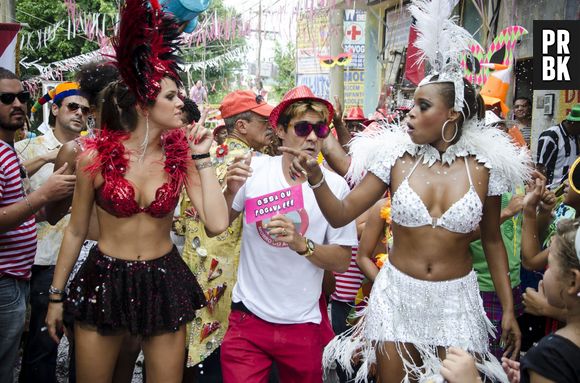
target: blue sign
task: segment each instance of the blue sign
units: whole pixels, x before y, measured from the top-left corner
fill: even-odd
[[[297,86],[301,85],[305,85],[309,87],[313,92],[316,96],[326,100],[330,100],[330,79],[328,74],[298,74],[296,84]]]

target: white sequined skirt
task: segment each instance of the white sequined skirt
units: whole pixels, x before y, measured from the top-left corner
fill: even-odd
[[[494,335],[493,326],[486,316],[480,295],[476,275],[474,271],[459,279],[435,282],[416,279],[405,274],[397,269],[387,261],[375,279],[367,307],[360,313],[361,319],[350,331],[333,339],[325,349],[324,358],[325,367],[329,367],[334,361],[338,361],[347,371],[353,372],[351,361],[352,357],[358,357],[363,363],[356,376],[357,382],[366,380],[368,370],[375,361],[375,346],[381,342],[394,342],[397,346],[399,355],[405,359],[407,352],[404,348],[403,343],[412,343],[421,355],[423,365],[417,366],[405,361],[406,376],[422,382],[431,379],[436,382],[441,362],[437,353],[437,347],[460,347],[478,356],[481,361],[478,366],[483,373],[492,377],[496,381],[507,381],[500,364],[488,351],[488,333]]]

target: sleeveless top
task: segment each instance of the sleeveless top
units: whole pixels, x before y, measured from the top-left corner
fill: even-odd
[[[424,203],[419,196],[411,187],[408,180],[420,162],[421,157],[415,164],[410,173],[406,176],[397,189],[392,198],[392,205],[391,209],[392,220],[401,226],[410,227],[417,227],[430,225],[434,228],[441,227],[451,232],[465,234],[474,231],[478,226],[483,214],[483,205],[476,191],[475,191],[466,158],[464,160],[470,185],[468,190],[461,199],[452,204],[446,212],[440,217],[432,217]]]
[[[97,150],[97,155],[94,162],[85,169],[94,175],[100,172],[104,180],[103,184],[96,190],[95,197],[96,204],[111,215],[121,218],[129,217],[141,213],[146,213],[156,218],[162,218],[173,212],[178,202],[182,185],[186,182],[189,158],[187,141],[184,132],[180,129],[175,129],[165,134],[161,139],[165,154],[164,170],[169,176],[169,180],[159,187],[155,194],[155,198],[148,207],[140,207],[135,198],[135,186],[124,177],[129,161],[125,148],[122,142],[130,135],[125,132],[114,132],[103,128],[97,137],[85,141],[85,148]]]

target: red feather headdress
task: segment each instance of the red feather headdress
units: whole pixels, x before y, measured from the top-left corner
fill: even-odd
[[[179,35],[177,22],[172,15],[164,13],[159,4],[158,0],[126,0],[121,10],[121,19],[118,34],[114,39],[112,43],[116,53],[116,65],[127,87],[132,90],[141,106],[154,100],[160,91],[160,81],[165,77],[171,77],[180,87],[181,81],[177,72],[179,58],[175,53],[180,51],[176,43]]]

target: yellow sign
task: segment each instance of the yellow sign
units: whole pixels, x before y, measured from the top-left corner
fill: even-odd
[[[327,10],[322,10],[315,13],[304,13],[299,17],[298,22],[296,41],[297,69],[297,74],[320,74],[329,72],[329,68],[323,68],[320,64],[320,57],[328,56],[330,51],[330,39],[329,16]]]
[[[559,122],[565,119],[570,112],[573,106],[580,103],[580,90],[561,90],[560,94],[559,104],[556,118],[557,117],[556,121]]]
[[[344,111],[347,112],[350,108],[364,105],[364,71],[356,70],[349,70],[344,72]]]

